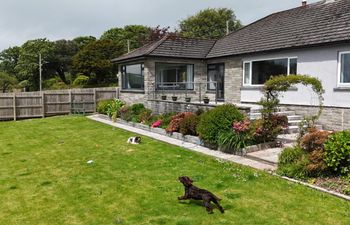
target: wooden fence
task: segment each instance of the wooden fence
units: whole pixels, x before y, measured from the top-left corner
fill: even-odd
[[[115,98],[119,98],[119,89],[114,87],[109,88],[102,88],[80,89],[58,90],[35,92],[7,93],[0,94],[0,120],[13,120],[29,118],[35,118],[49,116],[68,114],[71,113],[71,107],[75,104],[84,105],[85,113],[91,113],[95,112],[97,103],[101,100]]]

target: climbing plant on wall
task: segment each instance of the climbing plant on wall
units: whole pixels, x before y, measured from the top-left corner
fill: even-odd
[[[274,76],[266,82],[263,88],[264,98],[258,103],[263,106],[262,113],[262,117],[264,124],[268,122],[272,117],[275,112],[277,112],[279,103],[280,103],[279,97],[290,88],[295,85],[300,84],[311,87],[313,91],[317,94],[319,102],[319,108],[317,114],[309,116],[305,116],[303,121],[299,124],[299,139],[303,136],[308,128],[314,127],[315,123],[321,115],[323,110],[323,105],[324,97],[323,99],[324,90],[321,81],[317,78],[306,75],[277,75],[279,76]]]

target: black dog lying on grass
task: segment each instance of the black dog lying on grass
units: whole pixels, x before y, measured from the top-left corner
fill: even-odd
[[[223,210],[222,206],[217,202],[221,200],[212,193],[206,190],[202,189],[199,188],[193,185],[192,186],[193,180],[187,176],[183,176],[178,178],[180,182],[184,185],[185,189],[185,192],[184,196],[178,197],[178,200],[185,200],[190,199],[199,200],[203,200],[205,206],[208,213],[213,213],[213,209],[210,203],[211,202],[212,202],[217,206],[221,213],[224,213],[224,208]]]

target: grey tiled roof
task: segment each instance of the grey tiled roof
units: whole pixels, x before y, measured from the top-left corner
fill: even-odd
[[[117,58],[111,61],[117,62],[147,56],[173,57],[198,59],[213,58],[226,56],[247,54],[277,50],[292,48],[298,48],[340,42],[350,42],[350,0],[324,0],[319,2],[272,14],[253,23],[218,40],[205,40],[184,38],[173,36],[167,36],[160,40],[144,46],[130,53]]]
[[[350,0],[330,0],[326,1],[322,1],[304,6],[272,14],[218,40],[206,58],[210,58],[267,51],[298,47],[310,46],[324,44],[333,42],[350,41]]]
[[[112,60],[114,62],[122,61],[146,56],[163,57],[189,58],[194,59],[204,59],[210,50],[213,46],[216,40],[210,40],[187,38],[181,37],[173,35],[169,35],[164,37],[164,38],[160,40],[146,45],[129,53]]]

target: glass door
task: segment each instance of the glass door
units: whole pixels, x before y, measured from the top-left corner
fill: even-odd
[[[219,101],[224,101],[224,78],[225,68],[224,63],[219,63],[217,64],[208,64],[207,70],[208,82],[207,89],[210,91],[217,91],[217,96]]]

